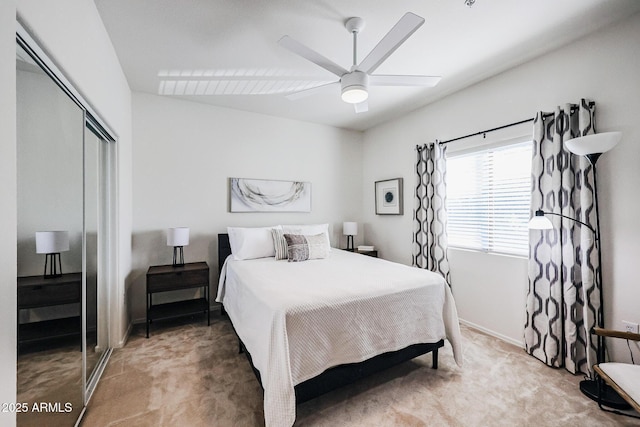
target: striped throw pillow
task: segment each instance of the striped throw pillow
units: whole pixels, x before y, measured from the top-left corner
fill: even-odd
[[[288,259],[287,241],[284,237],[283,230],[278,228],[272,228],[271,231],[274,245],[275,249],[275,260],[283,260]]]

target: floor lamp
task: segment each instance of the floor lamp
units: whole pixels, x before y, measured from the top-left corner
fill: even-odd
[[[592,134],[566,141],[565,146],[571,153],[585,156],[591,164],[593,168],[594,202],[596,215],[596,224],[595,228],[577,219],[560,214],[538,210],[529,223],[529,229],[550,229],[554,227],[545,215],[556,215],[576,222],[586,227],[594,233],[594,239],[597,250],[599,267],[597,277],[600,288],[600,311],[596,321],[597,327],[604,328],[604,314],[602,268],[600,238],[599,206],[597,192],[596,163],[601,154],[610,150],[618,144],[621,138],[621,132],[605,132],[607,133]],[[598,382],[593,378],[580,381],[580,388],[583,394],[595,401],[600,401],[603,405],[618,409],[624,409],[630,407],[613,389],[607,388],[599,398]],[[598,347],[597,362],[603,362],[605,357],[605,345],[603,337],[598,337]],[[592,331],[586,331],[589,335]]]

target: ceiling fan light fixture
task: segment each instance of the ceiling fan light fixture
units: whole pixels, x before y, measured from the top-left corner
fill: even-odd
[[[343,101],[347,103],[356,104],[360,103],[368,99],[368,76],[366,73],[359,71],[353,71],[342,76],[341,81],[342,94],[341,96]]]
[[[365,87],[351,87],[342,90],[342,100],[347,103],[356,104],[360,103],[368,99],[368,93]]]

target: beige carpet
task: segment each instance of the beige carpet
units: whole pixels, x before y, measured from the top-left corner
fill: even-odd
[[[463,328],[465,364],[461,369],[455,365],[449,344],[440,353],[439,370],[431,370],[431,355],[426,355],[298,406],[296,426],[600,426],[640,426],[640,421],[599,411],[596,404],[583,396],[577,387],[581,377],[547,367],[514,346],[468,328]],[[136,329],[125,348],[114,351],[108,366],[90,402],[81,425],[85,427],[126,426],[263,426],[262,392],[244,355],[238,355],[236,338],[227,319],[213,316],[210,328],[202,322],[152,328],[150,339],[145,339],[143,328]]]
[[[79,343],[73,343],[41,351],[21,352],[18,357],[17,370],[17,393],[16,402],[28,404],[29,411],[21,412],[16,414],[17,427],[73,426],[81,412],[83,404],[82,383],[82,354],[79,347]]]

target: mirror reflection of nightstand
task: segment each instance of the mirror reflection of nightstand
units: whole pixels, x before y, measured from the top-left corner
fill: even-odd
[[[71,304],[76,304],[80,307],[81,299],[82,273],[67,273],[52,278],[40,276],[17,277],[17,284],[18,290],[17,299],[18,311]],[[80,308],[77,314],[73,316],[27,323],[19,323],[18,328],[18,345],[50,339],[76,336],[80,337],[81,329]]]

